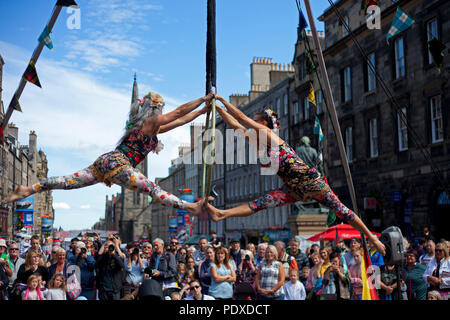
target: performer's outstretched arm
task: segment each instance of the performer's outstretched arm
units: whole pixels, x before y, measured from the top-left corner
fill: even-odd
[[[195,109],[203,103],[211,100],[211,99],[215,96],[211,93],[206,96],[186,103],[180,106],[174,110],[165,114],[158,116],[157,121],[157,125],[162,126],[172,122],[180,118],[189,113]]]
[[[160,127],[159,133],[164,133],[190,122],[197,118],[199,116],[207,112],[210,108],[209,106],[205,106],[205,107],[196,111],[193,111],[187,114],[182,117],[171,122]]]

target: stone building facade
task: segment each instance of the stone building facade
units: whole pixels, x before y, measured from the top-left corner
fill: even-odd
[[[382,90],[380,80],[376,78],[332,8],[327,9],[318,20],[324,21],[326,34],[324,55],[354,183],[360,213],[371,228],[378,230],[390,225],[399,225],[406,236],[420,236],[424,226],[431,226],[432,233],[438,237],[449,237],[449,193],[444,188],[443,184],[449,185],[450,155],[450,124],[448,108],[450,102],[449,61],[448,50],[445,55],[442,69],[439,73],[430,57],[427,42],[434,36],[450,48],[450,35],[445,31],[450,29],[450,3],[446,1],[420,1],[416,0],[380,1],[381,15],[381,30],[372,30],[367,28],[360,1],[337,1],[337,7],[349,24],[350,28],[392,94],[395,102]],[[347,205],[351,203],[337,145],[330,142],[336,139],[329,123],[325,129],[328,145],[326,156],[329,181],[332,188]],[[386,37],[398,5],[416,21],[411,27],[392,38],[389,45],[386,44]],[[432,165],[424,156],[424,152],[429,154],[433,164],[441,172],[434,174]],[[374,206],[370,206],[367,199],[374,199]]]

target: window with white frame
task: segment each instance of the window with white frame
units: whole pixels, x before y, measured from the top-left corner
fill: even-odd
[[[305,97],[304,100],[304,120],[308,120],[310,117],[310,106],[308,98],[309,97]]]
[[[351,69],[352,68],[348,67],[344,69],[344,102],[351,100],[352,91],[351,90]]]
[[[351,127],[347,127],[345,131],[345,146],[347,158],[347,160],[349,163],[353,161],[353,144],[352,131],[352,127],[350,126]]]
[[[299,123],[299,116],[300,112],[299,107],[299,103],[297,102],[295,102],[294,107],[294,124],[295,124]]]
[[[368,91],[371,91],[376,89],[376,77],[375,73],[370,66],[370,63],[373,67],[375,71],[376,70],[376,66],[375,53],[373,53],[368,56],[369,63],[368,61],[367,66],[367,77],[368,75],[367,81]]]
[[[407,123],[407,110],[406,108],[402,108],[402,114],[398,113],[397,121],[398,127],[398,137],[399,151],[404,151],[408,149],[408,144]]]
[[[316,93],[316,99],[317,113],[318,115],[323,113],[323,95],[322,90],[318,90]]]
[[[378,157],[378,139],[377,124],[377,120],[378,119],[374,118],[369,120],[369,129],[370,149],[370,157],[373,158]]]
[[[433,39],[434,38],[439,39],[438,28],[438,23],[437,18],[434,18],[427,23],[427,40],[429,41]],[[433,60],[430,52],[428,48],[428,63],[431,64],[433,63]]]
[[[284,102],[284,115],[288,115],[288,98],[287,94],[284,94],[283,98]]]
[[[402,38],[398,38],[395,42],[395,65],[396,79],[400,78],[405,76],[405,60],[404,43],[404,39]]]
[[[442,96],[438,95],[431,98],[430,99],[431,122],[432,138],[432,143],[435,143],[443,141],[443,121],[441,103],[441,97]]]

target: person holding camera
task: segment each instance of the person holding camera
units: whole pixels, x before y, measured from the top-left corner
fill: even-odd
[[[155,280],[159,282],[164,292],[165,297],[174,291],[178,291],[176,280],[177,271],[176,262],[175,256],[171,253],[164,250],[164,240],[158,238],[153,241],[153,253],[151,257],[150,262],[147,268],[145,268],[144,273],[147,275],[144,275],[145,278],[150,277]]]
[[[119,247],[119,241],[113,241],[110,237],[99,250],[98,259],[96,263],[96,267],[98,271],[98,276],[97,280],[99,293],[99,300],[105,301],[116,300],[120,300],[120,295],[123,285],[122,281],[123,277],[124,263],[120,254],[123,254]]]
[[[130,287],[130,290],[133,291],[138,288],[139,284],[143,282],[144,278],[144,270],[148,265],[147,261],[141,258],[139,248],[135,245],[130,245],[128,249],[128,256],[125,260],[126,280]]]
[[[82,292],[81,290],[80,296],[82,296],[89,300],[94,300],[95,297],[94,292],[95,274],[94,276],[95,266],[95,260],[93,255],[89,255],[85,243],[81,241],[79,241],[73,251],[72,250],[73,254],[68,258],[70,264],[78,266],[80,270],[80,281]]]

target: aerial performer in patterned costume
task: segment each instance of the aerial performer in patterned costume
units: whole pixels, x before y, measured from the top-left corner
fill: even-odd
[[[285,183],[280,189],[272,191],[248,203],[230,209],[220,210],[206,202],[205,206],[213,221],[217,221],[232,217],[244,217],[249,216],[261,210],[291,204],[296,201],[307,201],[314,200],[332,210],[335,215],[366,235],[375,245],[380,254],[385,254],[385,246],[368,229],[357,215],[340,201],[318,171],[314,168],[309,168],[288,144],[271,129],[279,129],[279,123],[276,113],[269,109],[254,115],[253,119],[249,118],[240,110],[217,94],[216,99],[222,102],[228,111],[216,106],[219,113],[225,122],[232,128],[241,131],[249,142],[255,144],[260,159],[271,159],[272,166],[275,162],[278,169],[276,173]],[[256,129],[255,139],[250,139],[251,135],[247,130]],[[261,161],[262,166],[266,166]],[[242,123],[249,128],[244,127]],[[211,197],[207,200],[211,201]]]
[[[82,188],[102,182],[109,186],[114,184],[140,192],[147,193],[158,203],[178,209],[182,209],[197,215],[201,213],[201,202],[193,203],[186,202],[163,190],[135,168],[151,151],[157,153],[163,149],[163,144],[157,139],[157,134],[163,133],[190,122],[210,109],[210,101],[213,97],[213,93],[180,106],[174,110],[165,114],[162,113],[164,102],[162,97],[158,93],[151,92],[132,104],[124,134],[115,150],[102,155],[90,166],[71,175],[48,178],[30,186],[19,186],[1,202],[4,204],[14,202],[29,196],[35,193],[49,190],[60,189],[68,190]],[[193,111],[203,103],[207,103],[204,108]]]

